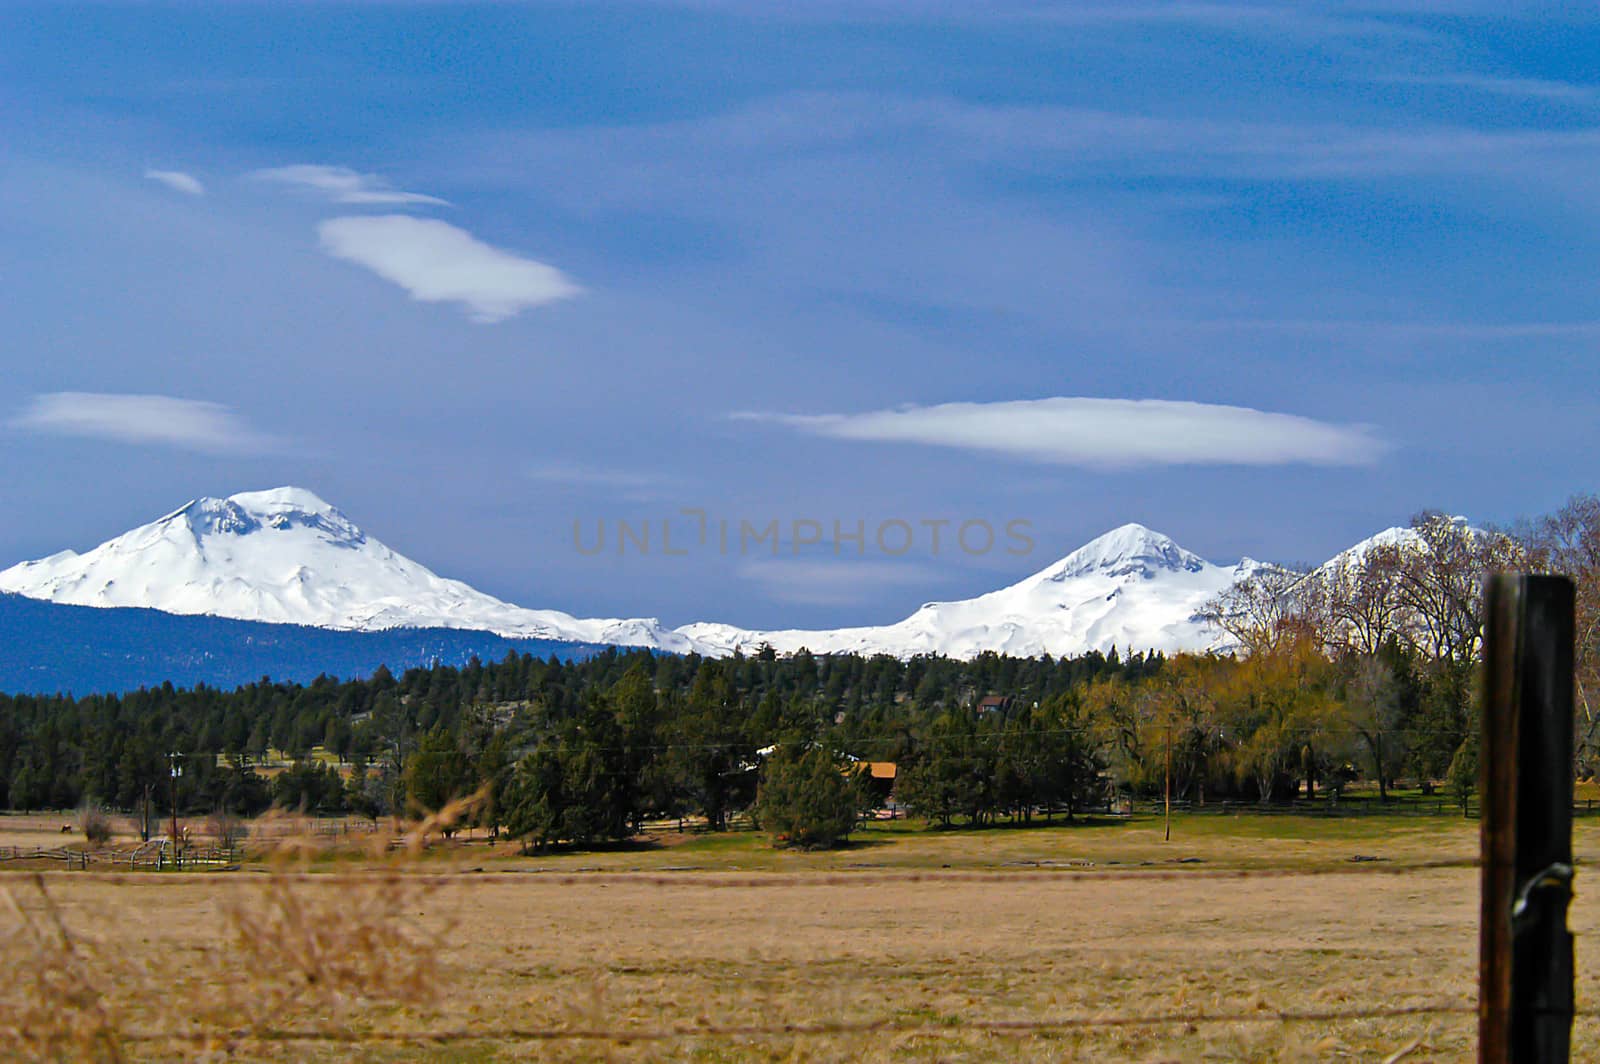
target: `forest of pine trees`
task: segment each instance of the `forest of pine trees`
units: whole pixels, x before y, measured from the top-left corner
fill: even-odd
[[[757,811],[763,748],[791,752],[790,761],[826,756],[844,777],[852,760],[897,763],[899,803],[939,825],[1066,815],[1105,804],[1114,792],[1152,795],[1161,784],[1165,735],[1172,730],[1179,797],[1281,801],[1349,777],[1442,776],[1465,737],[1469,708],[1452,701],[1460,693],[1395,645],[1379,658],[1382,674],[1301,648],[1244,659],[1091,654],[1077,659],[829,657],[763,655],[722,660],[610,651],[578,663],[510,656],[504,661],[298,686],[261,682],[232,692],[164,687],[121,696],[0,698],[0,768],[10,809],[69,808],[85,803],[132,811],[147,797],[163,812],[168,807],[168,753],[181,753],[186,769],[176,789],[180,813],[258,813],[272,805],[320,814],[402,815],[430,810],[486,786],[491,796],[480,821],[523,839],[533,849],[629,837],[649,818],[692,816],[719,830],[737,813]],[[269,782],[254,770],[270,753],[293,763]],[[1000,709],[978,709],[989,695],[1003,696]]]

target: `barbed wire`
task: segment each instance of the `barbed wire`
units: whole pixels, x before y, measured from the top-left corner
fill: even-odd
[[[621,1043],[664,1042],[700,1039],[779,1038],[880,1034],[950,1036],[966,1033],[1026,1034],[1056,1031],[1227,1024],[1288,1023],[1334,1023],[1444,1015],[1476,1015],[1476,1005],[1435,1003],[1421,1005],[1363,1009],[1281,1010],[1217,1013],[1195,1012],[1103,1017],[1078,1016],[1036,1020],[972,1019],[953,1023],[874,1020],[776,1024],[744,1024],[682,1028],[631,1029],[623,1028],[457,1028],[411,1031],[356,1031],[342,1028],[241,1030],[226,1032],[126,1032],[126,1040],[147,1043],[197,1043],[226,1039],[262,1042],[360,1044],[383,1043],[413,1045],[482,1042],[547,1042],[602,1041]],[[1585,1012],[1576,1014],[1588,1019],[1600,1014]]]
[[[1098,864],[1089,860],[1017,860],[1002,868],[972,868],[906,869],[858,864],[843,871],[810,871],[790,869],[737,873],[704,866],[636,870],[596,868],[561,871],[529,867],[435,871],[407,871],[399,865],[380,865],[365,871],[319,871],[283,869],[246,869],[250,873],[328,885],[369,882],[402,874],[408,882],[438,886],[489,885],[521,877],[537,877],[540,884],[556,887],[592,886],[601,881],[655,888],[759,889],[792,887],[867,886],[883,884],[1015,882],[1022,879],[1164,881],[1279,879],[1335,875],[1366,875],[1389,876],[1480,868],[1478,858],[1401,862],[1362,854],[1325,863],[1294,868],[1272,867],[1252,868],[1200,867],[1179,857],[1147,863]],[[63,878],[73,882],[104,881],[136,886],[160,886],[165,880],[128,877],[126,873],[96,870],[67,871],[46,869],[34,873],[48,879]]]

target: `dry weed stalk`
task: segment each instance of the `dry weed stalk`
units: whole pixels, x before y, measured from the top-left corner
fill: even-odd
[[[321,1024],[340,1021],[353,1005],[422,1006],[436,998],[440,980],[439,955],[450,930],[448,923],[428,930],[416,922],[428,900],[440,888],[437,879],[408,876],[405,869],[419,857],[430,839],[474,813],[487,798],[483,791],[451,803],[405,830],[377,834],[366,841],[367,859],[379,867],[368,877],[341,877],[337,883],[319,883],[309,872],[310,861],[327,850],[327,844],[303,834],[284,838],[267,857],[269,873],[258,891],[224,907],[224,917],[245,970],[227,997],[223,1023],[245,1035],[308,1020]]]
[[[0,888],[0,933],[0,962],[12,976],[0,986],[0,1060],[121,1062],[133,1047],[179,1049],[184,1057],[209,1050],[232,1055],[256,1039],[350,1034],[340,1025],[353,1006],[425,1006],[439,995],[441,948],[451,929],[447,921],[426,929],[416,920],[440,881],[406,874],[433,837],[474,813],[486,798],[482,792],[456,802],[415,824],[369,839],[367,861],[378,869],[369,875],[323,880],[310,872],[310,862],[329,848],[306,831],[287,836],[271,850],[258,889],[248,889],[222,910],[225,934],[189,953],[164,955],[162,974],[135,966],[69,926],[40,874],[29,876],[30,894],[21,899],[13,888]]]
[[[281,1024],[309,1005],[325,1016],[353,1001],[420,1003],[432,997],[437,971],[435,944],[412,923],[432,885],[408,880],[401,872],[390,871],[358,884],[346,882],[326,887],[285,875],[270,875],[255,898],[228,905],[224,911],[245,973],[236,1015],[247,1019],[251,1028]]]
[[[11,888],[0,889],[5,911],[14,919],[17,928],[4,934],[6,966],[12,976],[0,1002],[0,1049],[8,1059],[48,1061],[72,1060],[119,1061],[125,1059],[121,1019],[111,1004],[107,990],[122,974],[94,944],[71,931],[38,873],[27,879],[37,897],[34,906],[23,905]]]

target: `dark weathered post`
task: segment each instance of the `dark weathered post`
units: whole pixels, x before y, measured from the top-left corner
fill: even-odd
[[[1170,723],[1165,729],[1165,769],[1164,812],[1164,841],[1170,841],[1171,825],[1172,758],[1172,729]]]
[[[1574,978],[1573,941],[1566,924],[1573,869],[1571,851],[1574,591],[1571,582],[1561,577],[1494,576],[1488,588],[1481,765],[1482,849],[1482,901],[1479,1014],[1480,1060],[1489,1064],[1525,1064],[1569,1060]]]

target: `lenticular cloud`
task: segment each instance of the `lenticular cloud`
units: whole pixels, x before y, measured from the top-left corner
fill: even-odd
[[[134,444],[158,444],[205,452],[246,452],[267,449],[273,442],[255,431],[227,406],[213,402],[160,395],[62,392],[35,396],[29,406],[11,423],[18,428],[67,436],[109,440]]]
[[[1059,397],[1035,400],[914,406],[856,414],[793,415],[761,413],[735,415],[740,419],[777,423],[816,435],[851,440],[912,443],[1003,454],[1055,464],[1105,468],[1170,465],[1362,465],[1374,463],[1387,448],[1368,426],[1324,422],[1296,415],[1269,412],[1238,406],[1182,401]]]

